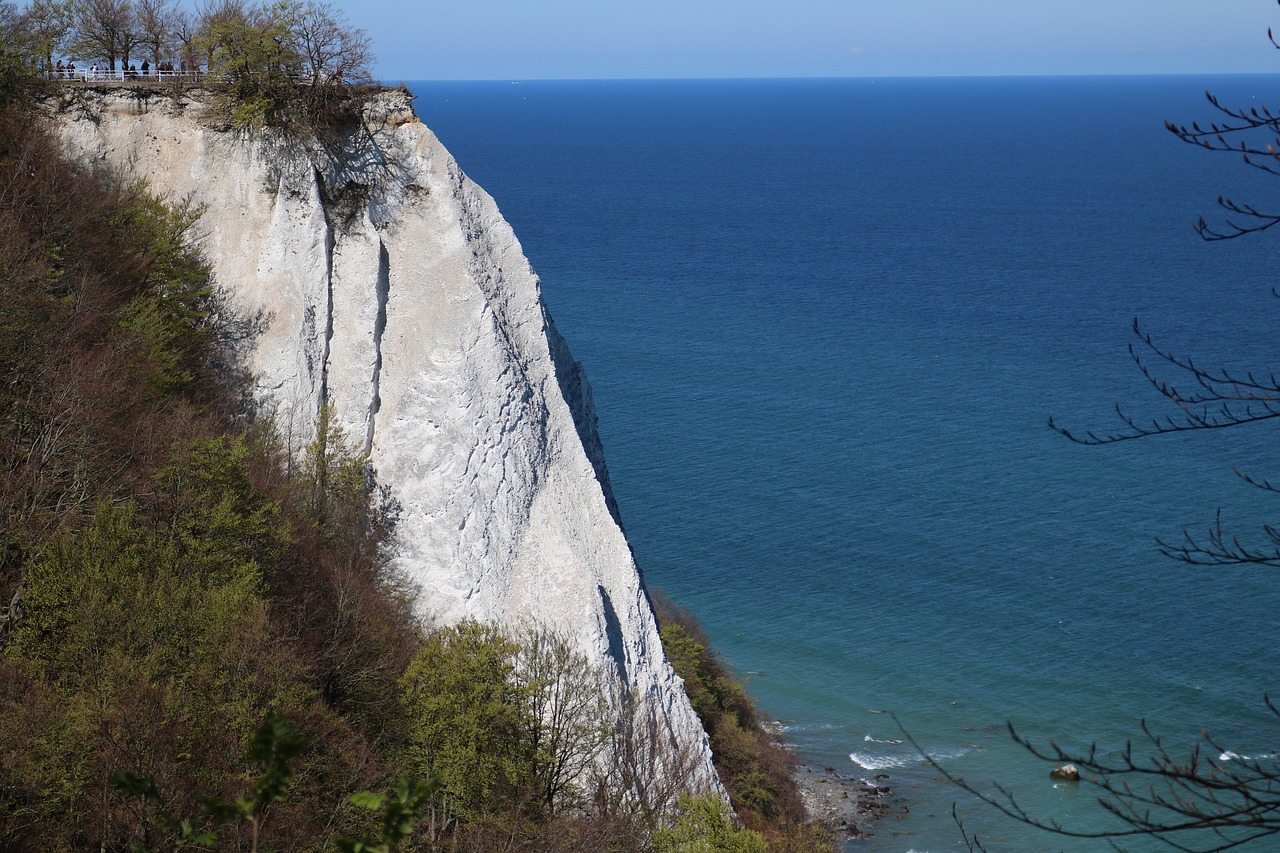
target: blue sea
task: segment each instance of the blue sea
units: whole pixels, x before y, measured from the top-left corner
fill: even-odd
[[[592,380],[615,493],[645,580],[690,607],[807,761],[871,779],[883,773],[895,793],[892,814],[848,850],[899,853],[966,849],[951,808],[990,851],[1109,850],[1104,842],[1055,838],[1000,816],[926,767],[906,735],[974,786],[1006,785],[1035,814],[1088,832],[1113,827],[1088,787],[1052,784],[1046,765],[1010,740],[1005,723],[1039,744],[1144,751],[1142,720],[1179,756],[1208,729],[1223,751],[1267,756],[1280,746],[1280,727],[1263,702],[1267,690],[1280,695],[1280,576],[1267,568],[1193,568],[1160,556],[1154,538],[1204,537],[1220,508],[1225,529],[1266,545],[1260,525],[1276,519],[1280,498],[1246,486],[1232,469],[1278,479],[1275,428],[1268,424],[1089,447],[1073,444],[1046,426],[1050,416],[1072,430],[1116,431],[1116,404],[1140,419],[1176,415],[1130,359],[1135,317],[1160,346],[1204,365],[1267,374],[1280,367],[1280,233],[1207,245],[1191,228],[1220,195],[1273,206],[1280,179],[1175,140],[1161,122],[1214,119],[1206,89],[1233,105],[1280,105],[1280,76],[413,83],[418,110],[470,174],[495,197],[543,281],[546,304]]]

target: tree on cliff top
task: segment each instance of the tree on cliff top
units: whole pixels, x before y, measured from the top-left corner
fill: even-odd
[[[331,3],[311,1],[295,4],[290,28],[295,50],[305,62],[305,67],[311,86],[319,86],[334,80],[350,83],[373,83],[370,67],[372,59],[371,41],[363,29],[349,26],[343,12]]]
[[[317,128],[350,115],[341,108],[350,102],[358,87],[373,83],[371,42],[363,30],[349,26],[340,12],[326,2],[282,0],[256,6],[240,0],[223,0],[205,11],[194,39],[211,72],[225,91],[218,106],[230,123],[237,128]]]
[[[110,70],[115,70],[117,60],[123,62],[122,67],[127,67],[129,54],[136,41],[135,31],[136,25],[132,0],[76,0],[71,8],[74,22],[74,34],[71,46],[75,52],[87,58],[99,59],[106,62]]]
[[[21,93],[34,78],[34,73],[40,52],[37,35],[30,16],[20,11],[16,4],[5,0],[0,0],[0,108],[4,107],[10,99]]]
[[[158,66],[166,57],[177,26],[177,15],[176,0],[138,0],[136,7],[136,17],[141,44],[146,50],[145,56],[149,58],[154,66]]]
[[[198,37],[210,73],[218,78],[222,94],[217,103],[218,108],[233,126],[247,128],[286,123],[293,85],[289,70],[297,66],[298,56],[290,47],[291,40],[285,13],[288,8],[283,2],[269,6],[250,6],[238,0],[226,0],[206,12]]]
[[[69,3],[58,0],[33,0],[26,12],[27,23],[39,53],[39,57],[45,68],[53,67],[54,58],[71,32],[74,21]]]

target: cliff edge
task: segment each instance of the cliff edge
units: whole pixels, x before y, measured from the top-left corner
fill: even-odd
[[[144,180],[160,195],[191,199],[204,208],[197,230],[217,280],[245,315],[261,321],[250,359],[259,404],[274,410],[282,430],[299,448],[312,438],[320,409],[327,400],[345,431],[369,452],[378,482],[401,507],[394,534],[394,564],[418,585],[421,614],[435,625],[470,618],[516,626],[537,623],[571,635],[592,660],[606,664],[666,749],[650,761],[649,772],[661,774],[665,753],[691,762],[695,786],[718,788],[707,738],[661,648],[654,618],[614,508],[588,384],[542,302],[539,281],[491,197],[469,180],[432,132],[415,117],[408,92],[381,91],[346,137],[319,142],[233,132],[208,121],[205,93],[112,89],[69,89],[48,105],[73,156]]]

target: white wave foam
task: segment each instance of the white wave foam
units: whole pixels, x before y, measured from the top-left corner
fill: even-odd
[[[899,745],[903,742],[898,739],[877,739],[868,734],[864,736],[864,742],[872,743],[876,743],[888,745]]]
[[[851,761],[866,770],[883,770],[907,766],[921,760],[919,756],[901,756],[879,755],[855,752],[848,755]]]
[[[1223,762],[1234,761],[1272,761],[1280,759],[1280,753],[1267,753],[1260,756],[1244,755],[1230,751],[1224,751],[1219,757],[1219,761]]]
[[[913,752],[906,754],[891,754],[864,752],[854,752],[849,754],[849,759],[864,770],[877,771],[905,767],[925,763],[925,759],[917,753]],[[951,760],[962,756],[971,750],[965,749],[948,750],[931,752],[930,757],[937,761]]]

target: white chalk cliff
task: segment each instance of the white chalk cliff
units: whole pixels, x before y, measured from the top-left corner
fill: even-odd
[[[54,111],[65,142],[74,155],[147,180],[154,192],[204,205],[197,235],[217,278],[242,310],[265,321],[251,356],[259,401],[273,408],[298,445],[309,439],[322,403],[329,400],[344,428],[368,450],[377,477],[403,508],[394,532],[397,565],[419,586],[422,613],[437,624],[467,617],[515,625],[531,621],[569,633],[594,660],[607,664],[678,751],[698,756],[698,783],[718,788],[705,734],[660,646],[654,619],[613,505],[588,384],[541,301],[540,283],[493,200],[462,173],[454,159],[413,113],[407,93],[385,92],[367,110],[365,133],[354,134],[339,147],[288,143],[270,135],[249,136],[209,124],[200,92],[181,96],[119,89],[67,92]]]

